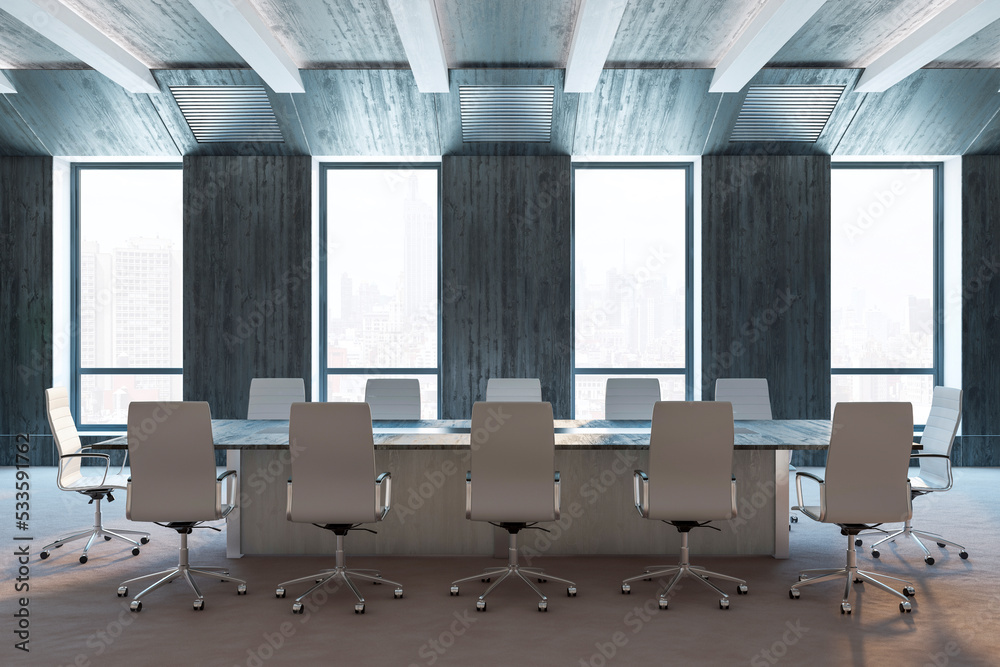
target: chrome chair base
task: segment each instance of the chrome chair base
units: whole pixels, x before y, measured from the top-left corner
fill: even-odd
[[[43,547],[39,555],[42,560],[49,558],[51,550],[59,548],[68,543],[86,538],[87,542],[79,559],[81,563],[86,563],[88,559],[88,554],[90,547],[102,537],[107,541],[114,539],[121,540],[133,546],[132,554],[138,556],[140,544],[148,543],[150,535],[144,531],[129,530],[121,529],[111,530],[104,527],[102,522],[101,505],[102,497],[91,496],[95,504],[94,524],[90,529],[81,531],[62,537]],[[137,540],[126,537],[126,535],[137,535],[141,538]]]
[[[539,583],[543,583],[550,579],[567,585],[567,595],[574,598],[577,593],[576,584],[572,581],[545,573],[541,568],[519,566],[517,547],[517,532],[520,527],[508,527],[508,564],[503,567],[491,567],[478,574],[453,581],[450,587],[450,595],[459,595],[459,584],[478,579],[484,582],[490,582],[493,577],[499,576],[478,598],[476,604],[477,611],[486,611],[486,597],[504,581],[512,577],[517,577],[536,593],[539,598],[538,611],[547,611],[548,597],[530,580],[534,577]]]
[[[187,533],[180,532],[181,542],[179,553],[179,562],[177,567],[171,569],[144,575],[127,580],[120,584],[118,590],[118,597],[128,597],[128,584],[156,577],[160,577],[157,581],[137,594],[132,600],[129,607],[131,612],[139,612],[142,608],[141,598],[176,579],[183,577],[198,597],[193,604],[193,609],[199,611],[204,609],[204,597],[193,576],[197,575],[217,578],[223,581],[237,583],[237,595],[245,595],[247,591],[246,581],[230,576],[227,568],[211,566],[191,566],[188,561]]]
[[[904,536],[911,538],[920,548],[924,553],[924,561],[929,565],[933,565],[935,560],[928,549],[919,538],[921,537],[936,542],[939,547],[951,546],[960,549],[959,556],[963,559],[968,559],[968,553],[964,546],[945,539],[938,534],[922,531],[917,529],[913,529],[910,521],[906,521],[903,528],[893,533],[889,534],[871,546],[871,553],[873,557],[877,558],[881,555],[877,547],[885,542],[895,542],[895,537]]]
[[[848,534],[847,564],[842,568],[811,569],[800,571],[798,582],[792,585],[789,591],[789,598],[798,599],[800,595],[800,588],[808,585],[841,579],[845,580],[844,592],[841,607],[841,614],[852,614],[852,608],[850,601],[852,583],[869,583],[901,600],[899,606],[900,612],[911,612],[909,597],[915,595],[915,591],[909,581],[883,574],[857,569],[857,556],[854,545],[855,534]],[[895,590],[879,579],[887,579],[904,584],[901,591]]]

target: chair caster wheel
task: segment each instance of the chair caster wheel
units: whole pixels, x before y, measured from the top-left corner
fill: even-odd
[[[394,599],[399,599],[403,597],[403,589],[401,588],[396,588],[394,591]]]
[[[80,556],[79,561],[82,565],[83,564],[87,563],[88,559],[89,558],[85,555],[81,555],[83,556]]]
[[[541,601],[539,602],[538,603],[538,611],[541,612],[547,612],[547,602],[545,601]]]
[[[667,610],[668,608],[668,601],[665,599],[660,599],[658,602],[658,608],[661,610]]]
[[[486,610],[486,601],[484,600],[477,600],[476,605],[476,609],[479,613]]]
[[[841,605],[841,613],[844,614],[850,614],[852,613],[852,609],[850,604],[844,601]]]
[[[790,522],[793,523],[798,523],[799,521],[798,517],[794,515],[790,516]]]
[[[800,582],[805,581],[809,578],[805,575],[801,574],[799,575],[798,576],[798,581]]]
[[[935,563],[935,559],[931,556],[927,556],[924,560],[927,565],[932,565]]]
[[[937,546],[941,548],[945,548],[946,546],[946,544],[941,542],[936,542]]]
[[[574,586],[571,586],[567,587],[567,596],[570,597],[576,597],[577,593],[577,588]]]
[[[279,587],[275,591],[275,597],[278,598],[285,598],[286,592],[284,588]]]
[[[490,583],[492,578],[488,577],[487,578],[483,578],[482,577],[481,582],[486,583]]]
[[[372,581],[372,584],[375,585],[381,585],[382,582],[380,581]],[[381,579],[383,575],[379,574],[375,574],[376,577]]]
[[[622,584],[621,589],[622,594],[630,594],[630,585],[628,584]]]
[[[129,606],[130,612],[140,612],[142,609],[142,601],[132,601]]]
[[[204,608],[204,601],[200,599],[199,600],[195,600],[193,603],[193,609],[196,611],[202,611]]]
[[[915,591],[914,587],[910,586],[905,586],[902,591],[905,596],[910,597],[915,596]]]
[[[132,555],[135,556],[139,555],[140,554],[140,550],[139,547],[134,547],[131,551]]]
[[[964,560],[964,559],[968,559],[969,555],[967,551],[963,550],[959,553],[960,558]]]
[[[105,541],[111,541],[111,536],[105,535],[104,538]]]
[[[876,549],[872,549],[871,553],[872,557],[876,559],[880,557],[880,552]]]
[[[149,537],[144,537],[140,538],[140,544],[144,545],[149,543]]]
[[[364,614],[365,612],[365,607],[364,603],[356,603],[354,609],[355,614]]]
[[[300,602],[295,602],[292,607],[292,614],[304,614],[304,605]]]
[[[863,546],[863,540],[861,539],[855,539],[855,541],[854,543],[856,547],[860,547]]]
[[[795,599],[799,599],[800,595],[800,592],[796,589],[790,589],[789,592],[789,598],[794,600]]]
[[[747,595],[748,593],[748,586],[744,584],[741,584],[737,586],[737,593],[740,595]]]
[[[899,604],[900,612],[903,613],[911,613],[912,609],[910,602],[902,602]]]
[[[863,583],[863,580],[860,578],[854,578],[853,581],[853,583],[858,584]]]
[[[539,577],[537,580],[538,583],[547,583],[547,579]]]
[[[452,585],[450,588],[450,595],[454,596],[458,596],[459,594],[459,587],[456,585]]]
[[[117,591],[117,596],[120,597],[126,597],[128,594],[128,587],[126,586],[120,586]]]
[[[240,595],[246,595],[247,593],[247,585],[245,584],[239,584],[237,588],[237,594]]]
[[[44,560],[48,558],[50,554],[48,551],[43,551],[39,553],[40,559]]]
[[[730,608],[730,603],[727,597],[722,599],[721,598],[719,603],[720,609],[727,610]]]

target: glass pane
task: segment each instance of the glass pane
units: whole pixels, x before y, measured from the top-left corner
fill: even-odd
[[[127,424],[128,404],[133,401],[183,401],[182,375],[96,375],[86,374],[81,376],[81,400],[80,404],[81,424]]]
[[[933,265],[934,173],[929,169],[842,169],[832,170],[831,285],[832,309],[832,367],[837,368],[925,368],[933,366]]]
[[[81,169],[79,177],[81,367],[139,367],[175,368],[182,366],[182,172],[178,169]]]
[[[933,375],[832,375],[832,406],[841,401],[901,401],[912,402],[914,424],[924,424],[929,413],[933,394]]]
[[[621,375],[605,375],[575,374],[575,418],[580,420],[605,418],[605,404],[606,384],[608,377],[626,377]],[[672,400],[681,401],[685,400],[685,377],[681,375],[628,375],[629,378],[652,377],[657,377],[660,385],[661,400]]]
[[[624,169],[577,169],[575,173],[575,351],[577,367],[683,368],[685,364],[685,273],[686,171],[679,169]]]
[[[437,368],[438,200],[437,170],[429,169],[332,169],[327,172],[328,367],[361,368],[399,367],[410,368]]]
[[[399,375],[377,374],[372,375],[336,374],[329,374],[327,378],[327,401],[333,402],[342,401],[364,401],[366,383],[369,378],[417,378],[420,384],[421,402],[421,419],[437,419],[438,414],[437,393],[437,375]]]

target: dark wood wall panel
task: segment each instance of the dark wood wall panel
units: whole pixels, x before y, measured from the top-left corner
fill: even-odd
[[[702,163],[702,238],[703,248],[702,309],[703,399],[713,399],[715,380],[720,377],[766,377],[769,382],[774,419],[828,419],[830,415],[830,335],[830,158],[826,156],[704,156]],[[821,463],[824,458],[795,453],[800,464]]]
[[[962,198],[963,204],[962,294],[963,298],[962,343],[963,422],[959,465],[1000,466],[1000,275],[1000,216],[1000,155],[963,156]]]
[[[544,401],[552,402],[555,418],[571,418],[572,324],[571,301],[571,219],[570,158],[566,156],[515,157],[445,156],[442,162],[442,306],[441,386],[443,418],[469,418],[473,402],[484,399],[487,380],[491,377],[540,377]]]
[[[54,465],[55,457],[44,408],[44,391],[52,383],[52,284],[53,182],[52,159],[48,157],[0,157],[0,260],[4,273],[0,286],[0,342],[0,465],[13,465],[15,461],[14,439],[10,434],[27,433],[32,435],[31,462],[37,465]]]
[[[303,377],[308,389],[311,375],[311,169],[309,157],[288,156],[252,157],[184,157],[184,399],[209,401],[214,418],[246,418],[250,382],[253,377]]]

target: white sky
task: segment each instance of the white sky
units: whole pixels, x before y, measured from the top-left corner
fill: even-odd
[[[99,242],[101,252],[110,252],[113,248],[126,245],[125,241],[130,238],[160,238],[172,241],[179,257],[182,239],[182,202],[183,175],[181,169],[83,169],[80,173],[80,205],[82,240]]]

